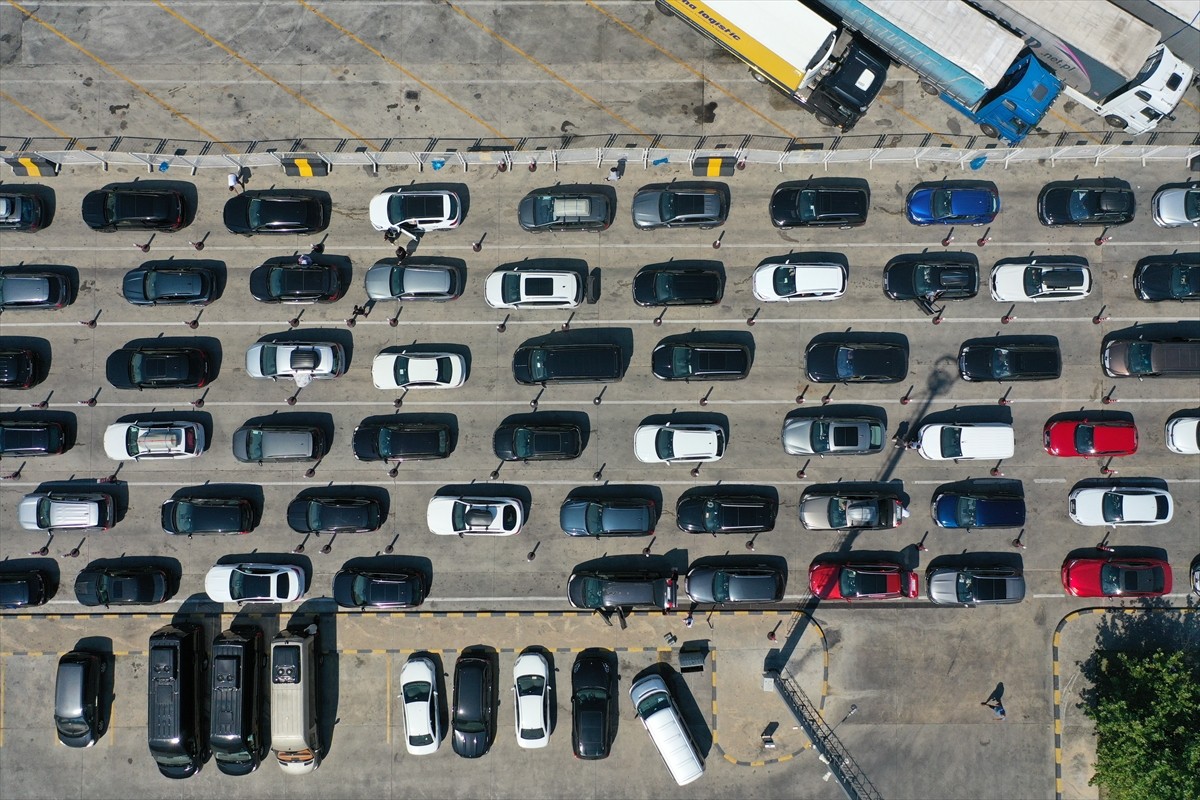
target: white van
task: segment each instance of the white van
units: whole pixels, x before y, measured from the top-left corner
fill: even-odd
[[[1003,460],[1013,456],[1015,447],[1014,431],[1011,425],[1004,423],[963,423],[949,425],[935,424],[923,426],[918,433],[917,448],[922,457],[932,460]]]
[[[283,629],[272,640],[270,649],[271,707],[271,747],[281,768],[285,773],[297,775],[307,774],[320,767],[321,753],[317,714],[317,687],[319,678],[317,671],[316,638],[317,627],[314,623],[301,632]]]
[[[635,682],[630,689],[630,696],[637,714],[650,736],[672,776],[681,787],[700,778],[704,772],[704,762],[697,749],[663,678],[657,675],[649,675]]]

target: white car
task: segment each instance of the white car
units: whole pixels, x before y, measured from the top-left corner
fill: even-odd
[[[440,705],[437,688],[437,676],[435,664],[427,657],[411,655],[400,672],[400,696],[403,702],[403,717],[407,752],[413,755],[427,755],[437,751],[441,742]]]
[[[916,442],[919,455],[930,460],[989,460],[998,461],[1012,457],[1015,449],[1014,427],[1006,423],[963,423],[959,424],[937,424],[925,425],[919,430]]]
[[[497,309],[519,309],[530,308],[569,309],[578,307],[583,299],[583,283],[578,272],[519,268],[501,268],[488,275],[485,284],[485,299],[488,305]]]
[[[197,423],[180,421],[156,422],[136,422],[116,423],[107,427],[104,436],[104,449],[109,458],[119,461],[135,461],[163,458],[191,458],[199,456],[205,448],[205,434],[203,426]]]
[[[412,352],[405,350],[390,352],[385,350],[376,356],[371,366],[375,388],[383,389],[454,388],[464,385],[467,375],[465,359],[460,354],[446,353]]]
[[[1083,299],[1090,294],[1093,282],[1090,268],[1085,259],[1070,257],[1043,257],[1028,259],[1018,259],[999,262],[993,267],[991,275],[991,295],[994,300],[1005,302],[1053,302]]]
[[[220,603],[280,603],[297,601],[303,596],[306,588],[304,571],[300,567],[284,564],[239,563],[235,564],[219,564],[210,569],[205,578],[205,590],[211,600]]]
[[[835,263],[821,263],[793,262],[790,258],[782,261],[765,263],[757,267],[752,276],[753,295],[763,302],[825,301],[834,300],[843,296],[847,287],[848,271],[844,265]]]
[[[522,653],[516,660],[513,671],[513,690],[515,713],[515,728],[518,745],[526,749],[544,748],[548,745],[550,732],[550,705],[549,664],[541,653],[527,651]]]
[[[1200,227],[1200,186],[1192,185],[1185,187],[1170,187],[1159,189],[1152,198],[1153,219],[1158,226],[1168,228],[1186,226]]]
[[[431,532],[438,535],[482,535],[507,536],[519,533],[524,521],[523,507],[520,501],[514,498],[465,497],[461,496],[434,496],[427,506],[427,524]]]
[[[462,204],[456,193],[446,190],[426,190],[416,185],[395,191],[384,192],[371,199],[369,206],[369,218],[373,229],[380,231],[403,227],[415,228],[421,231],[446,230],[458,227],[462,220]]]
[[[663,424],[639,426],[635,432],[634,451],[638,460],[645,463],[689,463],[710,462],[718,460],[723,456],[726,442],[725,432],[720,426],[713,424]]]
[[[1194,416],[1186,416],[1171,420],[1166,424],[1165,433],[1167,447],[1173,452],[1181,454],[1200,454],[1200,417]]]
[[[254,378],[277,380],[282,377],[294,380],[298,387],[307,386],[312,380],[337,378],[346,370],[343,346],[335,342],[265,341],[252,344],[246,353],[246,372]]]
[[[1168,523],[1173,517],[1173,499],[1169,491],[1152,487],[1109,486],[1076,488],[1069,496],[1069,515],[1074,522],[1087,526],[1099,526],[1158,525]]]

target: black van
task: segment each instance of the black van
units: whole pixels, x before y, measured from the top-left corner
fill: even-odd
[[[161,774],[171,779],[183,779],[197,773],[208,756],[208,749],[202,733],[203,680],[207,662],[204,654],[202,626],[191,623],[182,623],[161,628],[150,635],[148,667],[148,746]]]
[[[562,383],[603,383],[620,381],[623,376],[622,351],[619,345],[610,343],[570,344],[525,345],[515,351],[513,359],[513,375],[517,383],[527,385]]]
[[[262,704],[260,679],[265,663],[264,634],[260,628],[253,626],[235,626],[214,638],[211,657],[211,691],[209,745],[218,767],[223,773],[235,776],[248,775],[259,767],[264,750],[264,742],[260,732],[260,720]]]

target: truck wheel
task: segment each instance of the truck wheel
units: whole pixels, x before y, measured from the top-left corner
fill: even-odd
[[[1123,129],[1127,127],[1128,123],[1125,119],[1117,115],[1107,115],[1104,119],[1107,124],[1111,127],[1119,129]]]
[[[940,90],[934,85],[926,81],[921,81],[920,84],[921,89],[927,94],[935,96],[940,94]]]
[[[748,70],[752,76],[757,82],[765,84],[767,80],[765,76],[753,69]]]
[[[832,118],[825,114],[821,113],[818,113],[814,115],[817,121],[821,124],[830,127],[839,127],[837,123]]]
[[[980,129],[984,136],[994,139],[999,139],[999,134],[996,128],[989,124],[982,124]]]

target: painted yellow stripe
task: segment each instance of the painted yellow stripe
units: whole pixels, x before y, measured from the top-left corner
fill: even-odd
[[[720,176],[723,163],[723,159],[717,158],[710,158],[707,164],[707,171],[706,173],[708,177],[716,177]]]
[[[758,760],[754,761],[751,761],[750,764],[751,767],[760,767],[764,766],[766,762],[763,760]]]
[[[790,760],[794,759],[794,754],[785,754],[776,759],[777,763],[783,763]]]
[[[230,154],[237,151],[219,139],[220,138],[200,125],[100,58],[68,37],[59,30],[13,0],[7,0],[10,6],[14,7],[29,19],[39,24],[116,76],[128,83],[175,118],[185,123],[200,133],[206,139],[220,143]]]
[[[1061,704],[1061,690],[1055,689],[1053,693],[1054,695],[1054,703],[1056,706]]]
[[[795,133],[784,127],[747,103],[734,93],[712,80],[677,56],[665,49],[633,27],[599,6],[592,0],[584,0],[588,5],[624,29],[688,71],[708,85],[721,92],[750,112],[791,138],[797,138]]]
[[[293,161],[300,175],[304,177],[313,177],[313,169],[308,159],[300,158]]]
[[[712,708],[711,713],[715,716],[718,712],[718,704],[715,698],[712,702]]]
[[[516,144],[513,140],[430,84],[423,80],[394,60],[386,56],[383,52],[369,44],[360,37],[339,24],[304,0],[296,0],[297,3],[342,34],[373,54],[385,61],[388,65],[398,70],[430,92],[436,95],[455,109],[485,128],[493,134],[511,144]]]
[[[74,138],[64,131],[28,107],[18,101],[6,92],[0,91],[0,99],[3,99],[17,107],[26,114],[42,124],[59,136],[69,139]]]
[[[1063,731],[1063,727],[1062,723],[1061,719],[1055,720],[1054,731],[1056,735],[1061,735]]]
[[[1057,678],[1060,674],[1060,666],[1059,661],[1055,660],[1052,666],[1053,667],[1052,674]]]
[[[42,176],[41,167],[29,157],[20,157],[18,161],[26,170],[29,176]]]
[[[314,104],[297,91],[278,80],[219,40],[215,38],[197,26],[179,13],[168,7],[160,0],[153,0],[155,5],[191,29],[207,41],[218,47],[237,60],[280,88],[312,110],[316,112],[353,137],[364,144],[371,146],[370,142],[363,136]]]
[[[644,136],[648,135],[632,123],[605,106],[601,102],[567,80],[499,34],[458,7],[449,0],[445,0],[446,4],[453,10],[492,37],[517,53],[558,81],[634,132]]]

